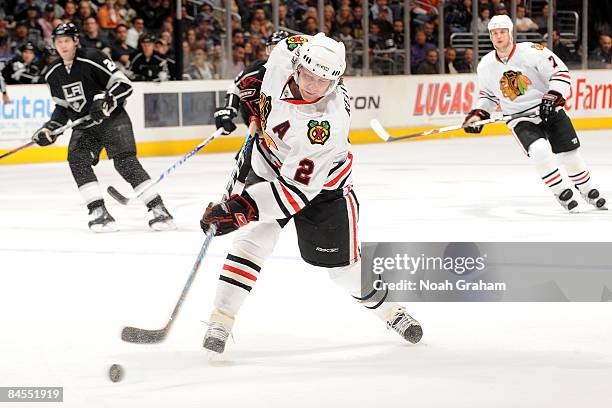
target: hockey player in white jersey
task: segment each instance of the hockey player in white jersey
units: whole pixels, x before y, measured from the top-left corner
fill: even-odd
[[[572,184],[578,190],[585,201],[599,209],[605,209],[606,200],[602,197],[592,181],[590,173],[579,151],[580,142],[573,126],[563,107],[570,90],[570,74],[567,67],[561,59],[542,45],[529,42],[513,44],[513,23],[507,15],[493,16],[488,25],[490,37],[495,49],[486,55],[478,65],[477,72],[480,91],[476,106],[466,117],[465,124],[490,117],[490,112],[495,111],[498,102],[504,115],[535,112],[534,117],[524,117],[512,120],[508,125],[528,156],[534,164],[541,178],[564,208],[571,212],[577,211],[578,203],[574,198]],[[469,133],[481,133],[482,126],[469,126],[464,129]],[[560,171],[561,164],[570,179],[568,181]]]
[[[208,206],[201,221],[202,228],[206,233],[212,224],[216,226],[218,235],[230,233],[240,228],[221,271],[213,310],[203,344],[204,348],[217,353],[222,353],[239,309],[256,282],[266,259],[271,255],[283,228],[292,218],[295,223],[301,256],[309,264],[327,268],[331,279],[343,287],[409,342],[417,343],[422,336],[421,325],[396,303],[385,302],[386,292],[374,291],[361,297],[360,258],[357,235],[358,203],[352,184],[352,156],[348,138],[350,119],[350,97],[340,81],[346,67],[344,45],[320,33],[314,36],[292,36],[280,42],[270,54],[261,88],[259,110],[262,136],[256,139],[251,158],[251,169],[245,188],[240,195],[233,195],[224,202]]]

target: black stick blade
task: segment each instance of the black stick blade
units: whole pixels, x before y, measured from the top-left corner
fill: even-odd
[[[158,330],[149,330],[141,329],[133,327],[123,327],[121,335],[121,339],[126,342],[141,344],[145,344],[160,343],[166,338],[168,331],[166,328]]]
[[[108,194],[113,198],[120,203],[124,205],[128,205],[129,199],[123,195],[116,189],[112,186],[109,186],[107,189]]]

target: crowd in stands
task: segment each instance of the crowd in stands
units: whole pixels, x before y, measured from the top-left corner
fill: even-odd
[[[132,80],[161,81],[175,79],[174,19],[173,0],[0,0],[0,66],[7,84],[43,81],[46,66],[55,58],[51,38],[52,28],[63,22],[73,22],[81,28],[81,47],[92,47],[104,51]],[[363,52],[369,54],[369,66],[373,74],[404,73],[404,12],[410,12],[410,71],[414,74],[438,74],[439,51],[438,25],[444,23],[444,66],[447,73],[473,72],[478,60],[471,48],[453,49],[449,39],[455,33],[470,33],[472,25],[472,1],[478,1],[477,30],[486,34],[488,19],[497,14],[510,14],[510,9],[500,0],[444,0],[442,18],[438,12],[441,0],[411,0],[410,10],[404,10],[404,0],[372,0],[365,11],[361,0],[326,0],[323,12],[323,29],[326,34],[344,43],[347,49],[347,75],[362,74]],[[274,30],[272,22],[272,6],[269,0],[232,0],[232,53],[229,59],[224,56],[225,21],[224,0],[183,0],[182,13],[184,20],[182,50],[183,79],[212,79],[233,77],[254,60],[266,58],[265,43]],[[317,0],[280,0],[279,24],[293,33],[315,34],[319,28]],[[536,7],[523,1],[517,5],[516,33],[530,32],[543,34],[547,32],[548,5]],[[599,27],[589,53],[589,68],[612,68],[612,43],[609,26]],[[553,36],[554,52],[568,62],[580,62],[581,51],[579,42],[571,44],[561,38],[557,27]],[[363,13],[369,13],[369,43],[364,47],[364,28],[362,22]]]

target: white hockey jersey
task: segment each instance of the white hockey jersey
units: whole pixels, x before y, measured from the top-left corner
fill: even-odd
[[[529,42],[515,44],[506,62],[502,61],[494,50],[483,57],[478,66],[477,71],[479,86],[479,97],[475,107],[493,113],[498,102],[504,115],[527,112],[533,110],[537,112],[537,108],[541,101],[543,95],[550,90],[558,91],[565,99],[569,95],[571,78],[567,67],[564,62],[551,51],[542,45]],[[507,123],[512,128],[521,121],[530,121],[539,124],[541,120],[538,116],[533,118],[520,118]]]
[[[310,36],[294,36],[284,40],[276,45],[267,62],[260,95],[260,115],[263,137],[254,144],[251,161],[252,167],[257,175],[267,181],[250,186],[246,190],[257,204],[260,220],[283,219],[300,211],[323,190],[333,190],[341,188],[350,188],[353,157],[349,150],[350,98],[345,87],[340,85],[329,95],[312,103],[296,99],[289,89],[289,84],[293,71],[292,62],[293,50],[309,40]]]

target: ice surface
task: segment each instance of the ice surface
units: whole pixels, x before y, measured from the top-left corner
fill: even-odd
[[[151,232],[147,226],[148,215],[142,205],[123,207],[109,199],[106,204],[123,231],[100,236],[87,231],[87,216],[66,163],[0,167],[0,307],[3,327],[0,336],[0,386],[64,386],[64,407],[361,407],[384,406],[428,407],[609,406],[612,375],[612,310],[608,303],[497,303],[489,304],[423,303],[407,305],[409,312],[422,322],[425,335],[420,345],[408,345],[328,280],[326,272],[301,263],[292,224],[288,228],[236,321],[234,338],[222,360],[210,364],[201,344],[219,270],[232,236],[215,239],[170,336],[163,344],[147,346],[122,343],[119,336],[122,325],[155,328],[165,325],[204,238],[197,223],[206,204],[219,198],[232,165],[232,154],[195,156],[164,182],[160,190],[180,229],[175,232]],[[458,139],[355,146],[355,187],[361,203],[360,237],[367,241],[610,241],[612,212],[595,212],[583,205],[584,214],[568,214],[556,203],[511,137]],[[612,197],[611,134],[591,131],[582,133],[582,151],[604,196]],[[113,185],[126,192],[130,190],[107,161],[95,168],[103,186]],[[142,160],[146,169],[155,177],[176,158],[162,157]],[[112,362],[124,365],[125,379],[112,384],[106,374]]]

